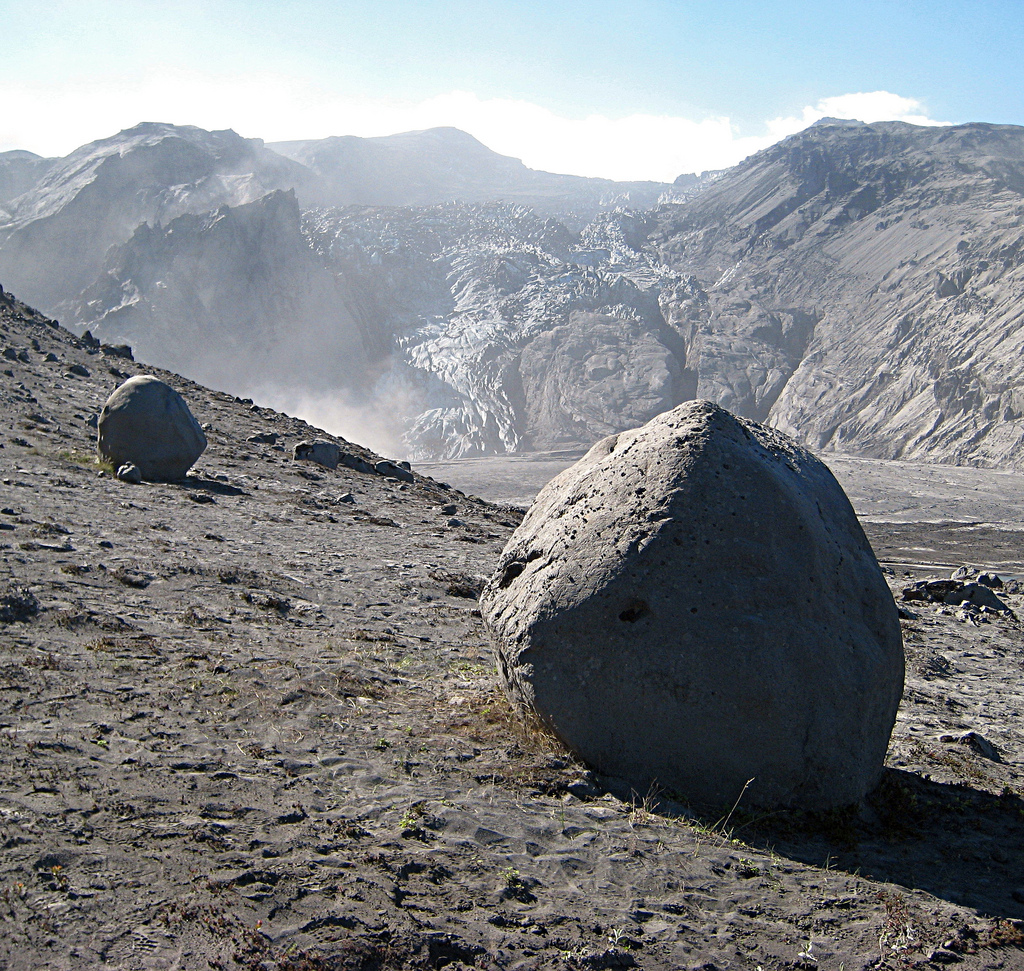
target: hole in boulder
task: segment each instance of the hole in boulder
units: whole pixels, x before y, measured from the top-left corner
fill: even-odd
[[[525,564],[520,561],[514,561],[505,567],[499,582],[499,588],[504,589],[508,587],[514,579],[518,577],[522,573],[525,568]]]
[[[646,603],[641,600],[633,600],[619,615],[619,619],[624,622],[634,623],[649,612],[650,609]]]

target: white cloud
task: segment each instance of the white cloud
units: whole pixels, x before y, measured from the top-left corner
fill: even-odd
[[[681,173],[724,168],[827,115],[864,121],[895,120],[934,125],[920,101],[883,91],[831,96],[790,116],[769,119],[760,134],[741,134],[727,116],[696,120],[675,116],[639,114],[616,118],[595,114],[582,118],[566,118],[534,103],[511,99],[482,99],[471,93],[457,91],[416,102],[346,98],[303,81],[271,75],[221,76],[181,72],[151,77],[130,83],[123,80],[61,86],[25,81],[0,90],[0,151],[22,147],[46,155],[63,155],[81,144],[146,120],[196,125],[207,129],[232,128],[241,134],[270,141],[324,137],[337,134],[382,135],[437,126],[453,126],[468,131],[493,150],[522,159],[530,168],[623,180],[646,179],[669,182]]]
[[[930,126],[947,125],[951,122],[936,121],[928,116],[926,107],[918,100],[883,91],[845,94],[822,99],[814,106],[804,107],[800,115],[773,119],[767,123],[769,133],[769,144],[805,128],[816,121],[826,117],[857,120],[868,123],[883,121],[900,121],[915,125]]]

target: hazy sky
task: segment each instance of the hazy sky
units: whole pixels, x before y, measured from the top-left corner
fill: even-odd
[[[617,178],[670,180],[682,172],[724,167],[825,114],[867,120],[900,119],[922,123],[979,121],[1024,124],[1024,4],[1019,0],[713,0],[448,0],[63,0],[0,0],[0,151],[21,148],[52,156],[146,120],[228,129],[270,141],[345,134],[376,135],[446,124],[465,129],[497,151],[520,158],[535,168]]]

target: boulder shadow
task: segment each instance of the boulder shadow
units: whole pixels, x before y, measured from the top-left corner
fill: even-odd
[[[179,483],[183,488],[196,494],[210,494],[224,496],[244,496],[248,494],[242,488],[212,479],[207,479],[196,476],[190,476]]]
[[[718,826],[725,835],[808,865],[838,869],[874,880],[928,892],[934,896],[994,918],[1024,919],[1024,800],[1010,790],[999,796],[961,783],[940,783],[910,771],[887,768],[878,787],[861,806],[815,813],[786,810],[761,812],[737,808],[726,824],[720,815],[713,823],[709,814],[684,813],[706,826]]]

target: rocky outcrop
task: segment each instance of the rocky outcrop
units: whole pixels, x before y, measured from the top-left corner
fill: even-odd
[[[1024,400],[1017,389],[1024,379],[1019,333],[1024,311],[1024,247],[1019,226],[1024,214],[1024,129],[987,124],[925,129],[896,122],[867,125],[821,123],[754,156],[723,175],[685,205],[662,207],[650,239],[665,265],[692,278],[704,297],[663,292],[665,316],[684,335],[698,390],[751,416],[761,418],[814,447],[881,457],[1017,465],[1024,461]]]
[[[0,276],[26,300],[52,311],[60,301],[73,299],[98,276],[108,247],[125,242],[141,224],[162,225],[182,214],[207,212],[225,204],[237,205],[255,201],[276,188],[305,188],[310,174],[299,165],[264,148],[262,141],[242,138],[232,131],[209,132],[195,127],[147,123],[84,146],[54,162],[43,177],[11,204],[11,215],[0,221]]]
[[[77,300],[58,307],[63,316],[87,321],[91,331],[108,344],[129,343],[138,355],[238,394],[269,393],[281,388],[300,389],[307,393],[342,387],[353,391],[363,385],[369,363],[362,334],[336,278],[315,259],[301,233],[299,208],[293,192],[274,192],[254,203],[200,215],[186,214],[161,227],[141,226],[127,243],[110,251],[102,275]]]
[[[610,434],[624,425],[639,425],[676,404],[681,399],[679,361],[659,338],[658,329],[640,320],[584,311],[572,311],[567,322],[541,332],[522,349],[519,368],[523,389],[526,437],[534,448],[551,449]]]
[[[157,378],[139,375],[128,379],[111,394],[101,410],[99,418],[97,451],[102,460],[108,462],[118,470],[118,477],[126,481],[177,481],[183,479],[207,446],[206,436],[179,393]]]
[[[697,401],[663,414],[642,428],[608,437],[546,487],[512,537],[480,601],[498,651],[500,676],[515,707],[535,715],[595,769],[626,780],[641,794],[660,786],[693,803],[732,805],[742,793],[749,803],[822,809],[858,801],[878,783],[903,684],[903,649],[897,609],[849,501],[826,467],[798,445],[764,426],[737,419],[711,402]]]

